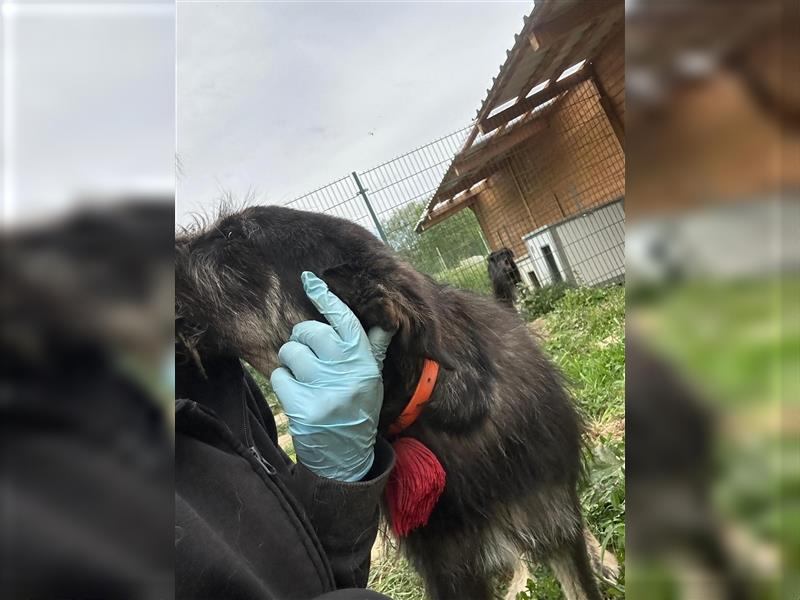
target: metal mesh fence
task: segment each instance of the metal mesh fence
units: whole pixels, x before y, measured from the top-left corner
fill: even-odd
[[[366,171],[355,172],[288,203],[290,207],[333,214],[357,222],[379,236],[412,265],[440,281],[488,295],[492,290],[487,261],[490,253],[508,248],[516,261],[518,275],[505,274],[534,289],[557,283],[593,285],[621,279],[624,275],[624,152],[600,102],[598,90],[589,78],[571,90],[490,133],[483,134],[464,149],[472,127],[467,127]]]

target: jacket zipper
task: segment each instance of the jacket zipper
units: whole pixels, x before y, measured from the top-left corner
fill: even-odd
[[[251,454],[258,462],[268,475],[273,476],[277,474],[277,469],[268,461],[263,457],[257,447],[253,436],[250,430],[249,421],[249,416],[245,399],[243,398],[242,404],[243,406],[243,424],[246,443],[249,444],[249,451]]]
[[[304,528],[314,531],[303,511],[299,509],[279,477],[275,477],[277,470],[273,465],[262,456],[256,445],[250,429],[245,405],[245,414],[244,427],[246,439],[247,449],[251,456],[255,458],[268,476],[267,480],[269,485],[276,487],[284,501]],[[204,414],[206,418],[213,420],[224,439],[230,437],[226,441],[235,450],[237,441],[229,427],[215,414],[196,402],[188,400],[179,400],[176,404],[176,413],[184,410],[188,412],[197,411]],[[323,574],[319,574],[321,585],[334,589],[335,583],[331,570],[319,541],[313,536],[312,542],[318,558],[323,564]],[[239,447],[243,449],[244,445],[239,442]]]
[[[254,443],[249,449],[250,452],[263,468],[269,476],[273,476],[277,474],[277,469],[268,461],[263,457],[255,445]]]

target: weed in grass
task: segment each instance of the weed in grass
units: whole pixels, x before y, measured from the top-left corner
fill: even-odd
[[[619,286],[596,288],[574,288],[567,290],[551,311],[544,317],[544,326],[548,333],[543,343],[545,350],[559,366],[567,379],[576,402],[590,424],[597,423],[604,424],[624,417],[624,322],[625,306],[624,289]]]
[[[490,295],[492,292],[487,268],[486,257],[476,256],[463,260],[456,266],[452,268],[444,269],[434,275],[435,279],[443,283],[484,295]]]
[[[563,283],[552,284],[536,289],[522,285],[518,286],[518,302],[519,308],[523,316],[528,320],[533,320],[552,311],[570,287],[567,283]]]
[[[381,553],[371,563],[368,588],[384,594],[395,600],[425,600],[424,586],[419,576],[398,550],[387,544]]]

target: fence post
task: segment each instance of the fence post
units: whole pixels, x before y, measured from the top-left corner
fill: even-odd
[[[360,194],[367,208],[380,237],[385,244],[389,245],[382,227],[367,196],[366,190],[363,186],[356,172],[352,172],[352,176],[358,188]]]
[[[438,247],[439,246],[435,246],[436,252],[444,270],[448,269],[447,265],[443,258],[442,254]]]

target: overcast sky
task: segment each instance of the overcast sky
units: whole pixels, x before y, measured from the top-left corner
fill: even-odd
[[[169,198],[174,180],[175,95],[174,80],[174,8],[171,0],[117,0],[111,4],[94,0],[80,2],[28,0],[4,1],[2,5],[3,103],[3,187],[0,216],[3,223],[14,224],[55,218],[69,210],[77,200],[90,195],[93,202],[105,202],[131,192],[157,193]]]
[[[241,198],[251,190],[258,193],[260,202],[283,203],[349,173],[364,170],[469,124],[526,15],[532,8],[532,2],[436,3],[325,3],[192,2],[179,0],[177,15],[177,92],[178,154],[181,167],[176,215],[179,223],[188,222],[188,212],[213,210],[223,190]]]

